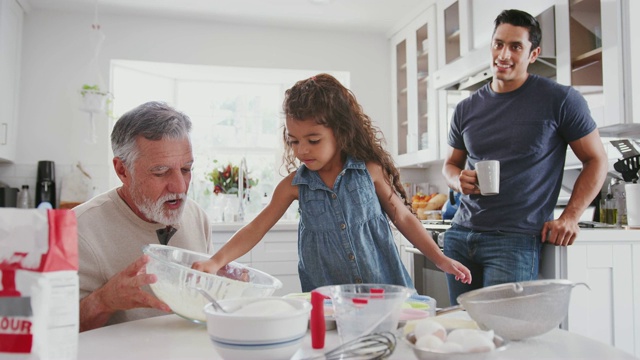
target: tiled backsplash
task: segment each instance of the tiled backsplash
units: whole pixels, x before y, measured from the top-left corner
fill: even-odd
[[[33,164],[22,164],[0,163],[0,181],[12,187],[21,189],[24,184],[29,185],[29,190],[31,202],[30,207],[34,206],[37,173],[37,163]],[[100,179],[94,175],[100,173],[98,169],[103,170],[104,167],[82,165],[83,170],[87,172],[92,178],[93,194],[98,194],[107,190],[108,179]],[[61,187],[64,177],[74,171],[76,164],[55,164],[56,200],[59,205]]]

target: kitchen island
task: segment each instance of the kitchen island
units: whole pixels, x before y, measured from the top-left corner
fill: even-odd
[[[551,245],[545,245],[542,250],[540,271],[541,277],[563,279],[587,284],[589,288],[580,286],[573,289],[567,319],[561,326],[562,328],[603,342],[640,357],[640,229],[612,228],[610,229],[582,229],[573,245],[566,247],[558,247]]]
[[[221,359],[210,342],[205,325],[192,323],[176,315],[167,315],[104,327],[79,334],[78,360],[93,359],[185,359],[189,358],[208,359]],[[605,344],[565,330],[555,329],[543,335],[522,341],[512,341],[505,350],[495,354],[494,359],[608,359],[631,360],[636,358],[618,349]],[[327,331],[325,350],[313,350],[309,333],[305,338],[301,348],[292,359],[303,359],[320,355],[325,351],[330,350],[339,345],[339,338],[336,330]],[[416,359],[412,350],[402,339],[398,339],[397,346],[390,359]],[[442,315],[468,318],[465,312],[454,314]]]

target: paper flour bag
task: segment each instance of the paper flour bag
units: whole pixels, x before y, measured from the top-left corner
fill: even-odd
[[[77,354],[79,323],[79,288],[77,271],[78,267],[77,232],[75,214],[69,210],[37,210],[0,208],[0,359],[75,359]]]

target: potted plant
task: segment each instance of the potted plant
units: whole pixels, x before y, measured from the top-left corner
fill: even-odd
[[[98,85],[92,85],[84,84],[81,89],[80,92],[82,99],[81,110],[86,111],[91,113],[95,113],[104,112],[110,95],[108,92],[102,91]]]

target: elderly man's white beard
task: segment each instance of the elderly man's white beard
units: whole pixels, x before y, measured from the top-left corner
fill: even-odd
[[[134,195],[134,199],[135,204],[143,215],[148,219],[157,223],[169,226],[178,224],[181,218],[185,204],[186,194],[167,194],[155,201],[145,198],[139,190],[138,184],[132,184],[132,194]],[[164,207],[164,203],[173,200],[182,200],[180,207],[174,210],[166,210]]]

